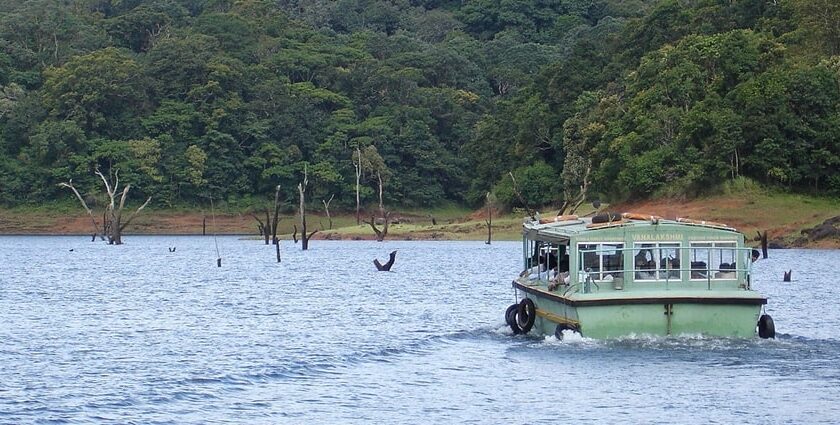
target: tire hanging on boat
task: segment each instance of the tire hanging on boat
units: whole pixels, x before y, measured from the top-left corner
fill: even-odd
[[[505,318],[506,322],[513,332],[514,335],[522,333],[522,331],[518,325],[516,319],[517,312],[518,310],[519,304],[511,304],[507,309],[505,313]]]
[[[523,298],[518,305],[516,316],[516,323],[521,330],[521,332],[527,334],[532,328],[535,322],[536,314],[536,308],[534,302],[529,298]]]
[[[758,333],[761,338],[766,339],[771,338],[775,338],[775,328],[773,320],[771,316],[767,314],[764,314],[760,316],[758,323]]]
[[[555,329],[555,333],[554,331],[555,336],[558,341],[562,341],[563,339],[563,331],[569,328],[567,326],[562,324],[558,324]]]

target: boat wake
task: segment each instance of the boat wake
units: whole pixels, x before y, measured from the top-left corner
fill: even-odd
[[[304,359],[300,358],[242,373],[205,378],[197,377],[182,380],[183,383],[192,384],[198,383],[231,386],[239,386],[278,380],[300,380],[315,379],[325,376],[343,374],[346,369],[354,366],[375,363],[395,363],[409,357],[426,356],[439,350],[442,346],[469,339],[480,338],[495,334],[492,328],[478,328],[470,330],[462,330],[389,344],[343,353],[314,355],[310,354]]]

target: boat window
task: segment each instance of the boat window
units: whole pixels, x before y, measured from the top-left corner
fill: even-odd
[[[544,280],[554,278],[558,273],[569,272],[569,266],[568,251],[566,245],[543,241],[526,241],[526,251],[532,254],[526,255],[525,264],[525,268],[520,276],[528,276],[531,280],[538,279]]]
[[[691,272],[691,279],[732,279],[736,278],[736,242],[697,242],[690,244]]]
[[[581,244],[577,247],[581,253],[581,260],[579,266],[579,271],[584,272],[589,271],[593,279],[598,280],[612,279],[622,277],[623,267],[623,243],[597,243],[595,244]]]
[[[634,245],[634,274],[635,280],[657,280],[680,279],[679,243],[643,243]]]

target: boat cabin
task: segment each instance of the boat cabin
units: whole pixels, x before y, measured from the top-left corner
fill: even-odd
[[[526,220],[523,227],[523,259],[524,269],[518,279],[531,285],[547,285],[549,290],[567,293],[588,293],[610,291],[635,291],[673,289],[689,290],[694,289],[748,289],[752,249],[744,247],[744,235],[725,224],[684,219],[666,220],[659,217],[636,214],[625,214],[608,221],[570,216],[559,217],[554,220]]]

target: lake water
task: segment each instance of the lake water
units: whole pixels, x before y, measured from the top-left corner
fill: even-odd
[[[274,248],[259,241],[218,237],[223,266],[216,268],[216,246],[212,237],[125,236],[125,246],[111,246],[82,237],[0,237],[0,423],[175,423],[179,424],[426,423],[837,423],[840,419],[840,251],[776,250],[755,265],[754,287],[771,298],[766,310],[776,320],[777,340],[637,337],[603,342],[573,336],[562,340],[512,335],[504,324],[503,311],[514,301],[510,281],[519,268],[521,243],[312,241],[309,252],[283,240],[282,263],[276,263]],[[392,273],[376,272],[372,259],[385,260],[394,249],[399,250]],[[794,282],[782,283],[782,273],[792,268]]]

